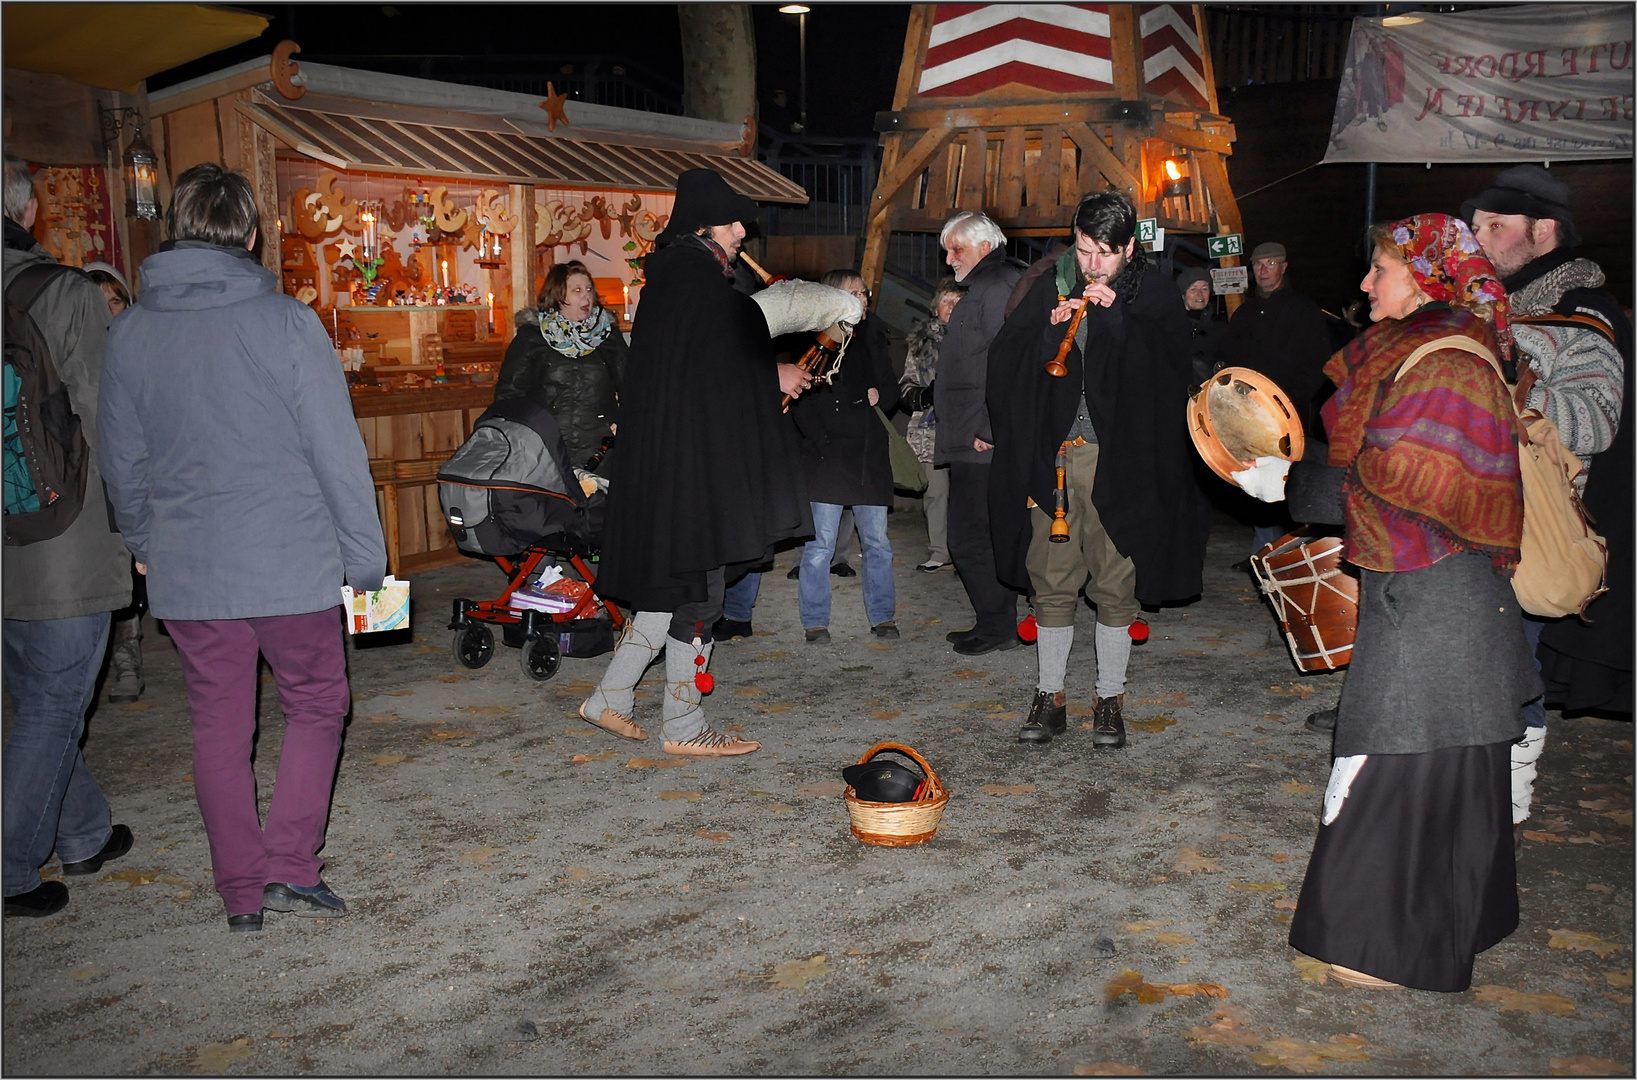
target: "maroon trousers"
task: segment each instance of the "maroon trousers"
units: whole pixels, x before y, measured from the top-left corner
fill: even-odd
[[[234,620],[165,621],[180,654],[192,713],[194,787],[209,841],[215,884],[230,915],[261,911],[264,885],[276,882],[309,887],[318,882],[323,862],[316,856],[324,841],[344,722],[351,705],[340,614],[335,608],[306,614]],[[256,728],[257,653],[267,657],[286,719],[286,730],[265,826],[260,822],[251,754]]]

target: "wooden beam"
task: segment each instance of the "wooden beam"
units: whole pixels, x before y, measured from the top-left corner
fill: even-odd
[[[1006,128],[1000,155],[997,207],[1002,216],[1013,217],[1020,212],[1023,206],[1025,146],[1023,128]]]
[[[1205,15],[1203,5],[1193,4],[1191,8],[1197,37],[1201,46],[1200,50],[1203,64],[1202,76],[1206,84],[1207,98],[1212,113],[1219,113],[1219,103],[1210,41],[1206,34]]]
[[[887,204],[904,184],[919,173],[931,158],[954,134],[954,128],[942,127],[926,131],[910,150],[888,172],[884,161],[882,177],[878,182],[872,201],[872,212],[877,212]]]
[[[511,302],[513,308],[520,308],[534,302],[535,288],[533,268],[536,233],[536,213],[532,185],[511,184],[507,187],[509,213],[517,217],[518,221],[509,235],[511,260],[510,265]],[[503,336],[509,336],[509,325],[497,325],[496,332]],[[506,323],[510,324],[510,311],[506,315]]]
[[[1137,100],[1143,98],[1144,84],[1142,68],[1142,45],[1137,6],[1133,4],[1110,4],[1109,9],[1110,42],[1114,87],[1117,95],[1124,100]]]
[[[984,208],[987,166],[987,137],[982,130],[972,130],[967,132],[962,160],[959,189],[955,201],[957,210],[982,212]]]
[[[905,41],[905,46],[892,104],[895,110],[902,110],[916,90],[914,79],[921,69],[920,60],[924,53],[930,34],[935,6],[930,4],[912,5]]]
[[[1147,124],[1153,112],[1147,100],[1120,100],[1108,98],[1049,104],[1002,106],[985,106],[917,107],[876,114],[876,130],[883,133],[929,129],[937,127],[969,128],[974,127],[996,128],[1016,126],[1035,127],[1053,123],[1106,123],[1117,122]]]
[[[1090,159],[1097,169],[1117,187],[1121,188],[1135,203],[1141,200],[1141,184],[1139,179],[1108,147],[1096,133],[1083,123],[1068,124],[1067,130],[1070,137]],[[1082,191],[1082,195],[1091,193]]]
[[[1202,178],[1210,195],[1212,209],[1215,215],[1218,229],[1226,233],[1243,233],[1243,228],[1240,213],[1230,187],[1224,160],[1220,156],[1212,154],[1202,154],[1195,157],[1196,174]],[[1226,297],[1228,312],[1230,317],[1242,302],[1242,297],[1237,294],[1230,294]],[[1237,256],[1229,256],[1218,260],[1220,266],[1239,266],[1242,260]]]
[[[1232,144],[1229,139],[1202,131],[1186,129],[1169,123],[1160,122],[1153,124],[1152,133],[1153,137],[1164,139],[1175,144],[1198,150],[1203,150],[1225,155],[1232,155]]]

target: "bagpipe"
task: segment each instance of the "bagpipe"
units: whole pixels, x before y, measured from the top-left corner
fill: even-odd
[[[846,346],[851,337],[851,328],[838,319],[827,321],[825,327],[817,331],[814,342],[796,363],[797,367],[810,376],[814,382],[832,383],[838,373]],[[769,287],[792,280],[771,275],[744,252],[740,251],[738,257]],[[776,337],[783,333],[813,328],[796,315],[794,325],[776,322],[776,318],[764,304],[764,314],[768,315],[771,331]],[[782,397],[781,408],[787,411],[792,400],[791,396],[787,394]],[[795,282],[796,285],[810,285],[805,282]]]

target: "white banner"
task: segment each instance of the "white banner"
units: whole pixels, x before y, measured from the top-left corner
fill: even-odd
[[[1633,157],[1633,6],[1626,4],[1532,4],[1455,14],[1421,14],[1410,25],[1384,26],[1381,18],[1355,18],[1347,63],[1341,82],[1326,162],[1410,162],[1477,163],[1622,158]]]

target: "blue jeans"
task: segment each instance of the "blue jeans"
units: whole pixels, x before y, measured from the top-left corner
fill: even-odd
[[[816,537],[803,548],[800,577],[800,615],[804,629],[829,626],[831,602],[830,567],[843,509],[841,505],[815,502],[811,504]],[[862,549],[862,580],[866,615],[871,626],[894,620],[896,602],[892,566],[892,553],[887,534],[887,506],[860,506],[852,507]]]
[[[762,574],[753,572],[747,574],[735,584],[727,587],[724,593],[723,616],[727,621],[751,623],[754,608],[758,594]]]
[[[1530,656],[1539,669],[1540,664],[1537,653],[1545,621],[1529,614],[1525,613],[1522,620],[1524,633]],[[1546,711],[1544,705],[1544,695],[1525,703],[1522,708],[1523,719],[1526,727],[1541,728],[1546,727]]]
[[[3,754],[3,893],[8,897],[31,891],[41,885],[38,869],[55,851],[63,862],[79,862],[97,855],[111,835],[111,809],[79,751],[86,711],[94,701],[95,684],[110,634],[109,612],[77,617],[38,621],[4,620],[3,675],[14,706],[14,725]]]

